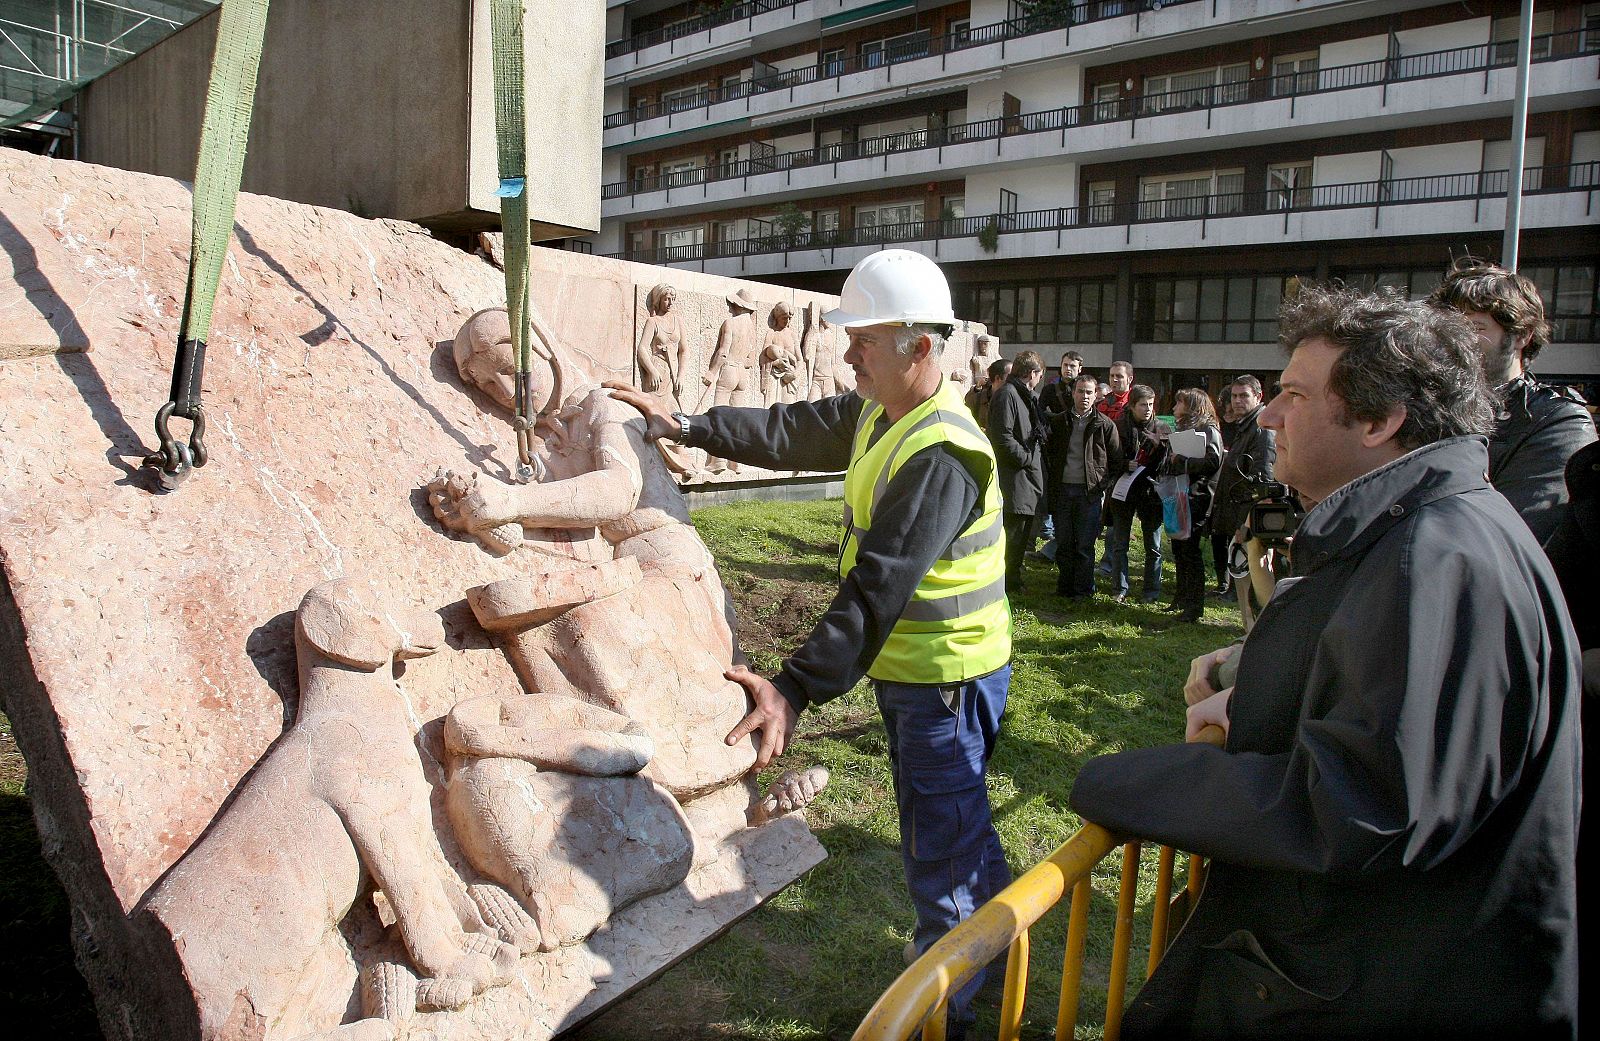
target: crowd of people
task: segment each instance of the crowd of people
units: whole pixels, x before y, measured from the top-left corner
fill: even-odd
[[[1085,370],[1078,351],[1063,353],[1057,373],[1047,381],[1039,353],[1028,350],[990,364],[987,382],[967,393],[966,403],[989,436],[999,464],[1006,513],[1008,588],[1017,593],[1024,589],[1023,560],[1027,554],[1057,564],[1056,594],[1073,601],[1094,594],[1096,573],[1109,579],[1111,598],[1121,603],[1131,596],[1129,552],[1136,520],[1144,545],[1142,602],[1155,603],[1162,597],[1164,542],[1170,536],[1177,586],[1166,609],[1188,623],[1201,619],[1208,587],[1203,546],[1209,535],[1214,580],[1209,587],[1213,596],[1233,596],[1229,547],[1248,513],[1249,501],[1239,490],[1253,478],[1272,480],[1275,456],[1274,432],[1259,425],[1264,399],[1261,380],[1247,373],[1222,388],[1220,409],[1203,387],[1182,388],[1172,395],[1172,424],[1157,416],[1157,391],[1135,381],[1135,368],[1127,361],[1112,362],[1104,383]],[[1171,449],[1174,430],[1197,432],[1190,455]],[[1181,493],[1186,510],[1175,518],[1171,504]],[[1096,565],[1096,540],[1105,542]],[[1166,479],[1182,476],[1183,485]]]
[[[845,516],[835,597],[805,643],[770,678],[735,669],[752,707],[727,742],[757,736],[762,767],[789,744],[800,713],[870,678],[886,728],[907,888],[917,919],[908,958],[923,952],[1009,882],[985,787],[1011,680],[1011,601],[1042,517],[1053,522],[1057,594],[1070,600],[1094,592],[1096,535],[1110,526],[1105,566],[1117,599],[1129,595],[1128,550],[1135,520],[1145,535],[1144,599],[1160,596],[1162,531],[1172,528],[1177,580],[1172,607],[1193,620],[1205,597],[1204,536],[1227,547],[1266,474],[1297,493],[1303,509],[1284,575],[1244,640],[1195,659],[1184,687],[1190,736],[1216,725],[1225,744],[1177,743],[1098,756],[1082,766],[1069,799],[1083,819],[1210,858],[1209,874],[1191,917],[1123,1019],[1123,1037],[1312,1037],[1577,1036],[1579,933],[1580,698],[1582,677],[1600,688],[1600,645],[1593,591],[1600,559],[1600,464],[1592,419],[1581,403],[1526,370],[1549,334],[1531,282],[1487,263],[1457,267],[1430,301],[1303,284],[1279,315],[1287,364],[1270,402],[1251,376],[1231,383],[1219,408],[1200,387],[1175,393],[1170,427],[1127,361],[1111,365],[1103,385],[1069,352],[1051,384],[1035,351],[990,366],[988,382],[963,399],[940,362],[955,321],[943,272],[921,254],[891,248],[858,263],[827,320],[847,330],[856,391],[818,401],[669,415],[655,398],[620,383],[607,386],[646,415],[650,435],[774,469],[845,470]],[[948,998],[950,1037],[963,1036],[984,971]]]

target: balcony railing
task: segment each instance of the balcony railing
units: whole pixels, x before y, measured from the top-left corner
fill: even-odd
[[[1228,193],[1016,212],[845,229],[773,234],[736,240],[624,252],[614,256],[643,263],[666,264],[788,252],[976,238],[992,224],[998,234],[1142,225],[1169,222],[1299,213],[1326,210],[1381,207],[1406,204],[1494,199],[1505,195],[1510,173],[1500,170]],[[1527,168],[1524,172],[1524,190],[1528,195],[1600,190],[1600,160],[1576,164]]]
[[[1315,73],[1295,72],[1244,81],[1098,102],[913,131],[653,175],[602,185],[602,199],[741,178],[766,173],[988,140],[1197,111],[1205,111],[1276,99],[1288,99],[1292,107],[1298,97],[1496,69],[1506,65],[1497,47],[1486,44],[1326,68]],[[1539,63],[1600,53],[1600,34],[1578,30],[1535,38],[1549,44]]]
[[[605,115],[603,128],[610,129],[667,115],[855,73],[964,50],[1135,13],[1185,5],[1197,0],[1090,0],[1049,12],[968,28],[940,36],[922,35],[888,44],[883,50],[819,62],[802,68],[755,77],[751,79]],[[700,28],[739,19],[724,17],[726,11],[704,17],[723,19]],[[611,49],[633,41],[622,41],[607,46],[607,58],[615,56]],[[767,0],[769,8],[788,5]],[[638,48],[625,47],[616,54]],[[756,5],[740,5],[731,11]],[[655,44],[671,37],[652,40]]]
[[[793,6],[802,0],[748,0],[740,3],[683,20],[620,40],[607,42],[604,56],[608,59],[735,22],[752,18],[758,15]]]

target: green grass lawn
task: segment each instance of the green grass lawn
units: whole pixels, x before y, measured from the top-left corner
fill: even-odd
[[[822,762],[833,778],[809,814],[829,859],[738,925],[578,1032],[583,1041],[632,1041],[637,1038],[847,1038],[871,1004],[902,970],[901,951],[914,919],[903,886],[884,731],[865,685],[803,717],[794,747],[772,771]],[[1153,606],[1113,604],[1106,596],[1068,607],[1050,595],[1054,570],[1030,561],[1030,591],[1015,599],[1015,667],[1005,723],[990,773],[991,797],[1011,868],[1019,874],[1069,837],[1081,822],[1065,807],[1072,780],[1084,759],[1104,752],[1182,739],[1181,685],[1191,658],[1239,636],[1237,610],[1213,605],[1201,625],[1178,625]],[[800,642],[832,596],[840,506],[830,503],[739,503],[696,512],[695,521],[710,546],[739,609],[741,638],[756,667],[769,671]],[[90,1039],[98,1036],[86,989],[71,966],[66,900],[42,859],[23,788],[23,770],[6,728],[0,739],[0,999],[17,1022],[33,1022],[53,1039]],[[1079,1037],[1100,1036],[1119,858],[1112,856],[1098,868]],[[1035,927],[1025,1037],[1047,1037],[1052,1029],[1066,922],[1061,908]],[[1144,856],[1133,977],[1142,978],[1155,866],[1153,849]]]

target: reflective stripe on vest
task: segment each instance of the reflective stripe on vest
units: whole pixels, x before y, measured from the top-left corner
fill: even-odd
[[[845,486],[845,528],[840,547],[839,572],[842,579],[854,568],[856,551],[890,483],[902,464],[924,448],[945,443],[984,459],[988,465],[981,475],[978,517],[953,540],[920,583],[867,674],[876,679],[900,683],[941,684],[977,678],[1003,666],[1010,658],[1011,618],[1004,585],[1004,535],[997,470],[990,442],[971,418],[955,385],[946,382],[934,396],[891,425],[875,443],[871,432],[885,410],[877,402],[867,401],[857,426]]]

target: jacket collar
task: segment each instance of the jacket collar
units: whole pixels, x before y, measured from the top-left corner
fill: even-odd
[[[1304,516],[1297,532],[1292,553],[1295,574],[1304,575],[1339,557],[1360,552],[1394,526],[1423,506],[1446,497],[1489,487],[1486,475],[1488,460],[1486,439],[1471,435],[1443,439],[1415,450],[1342,486]]]

